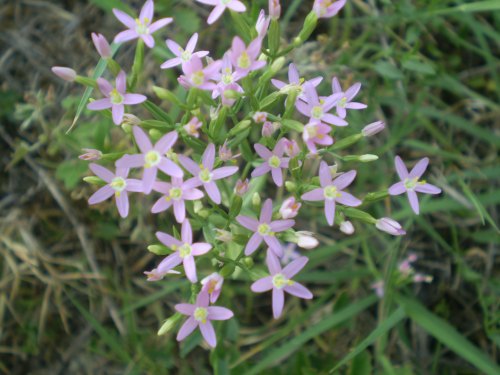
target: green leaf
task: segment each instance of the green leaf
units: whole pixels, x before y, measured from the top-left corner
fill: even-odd
[[[428,310],[417,301],[400,295],[396,295],[395,299],[405,310],[408,315],[411,319],[439,341],[486,374],[491,375],[496,375],[500,374],[500,369],[487,355],[474,345],[462,335],[452,326],[445,320],[437,316]]]
[[[68,160],[60,163],[56,169],[56,177],[64,182],[65,187],[69,190],[73,189],[77,186],[81,179],[83,174],[87,171],[88,167],[86,163],[79,160]]]
[[[385,61],[377,61],[379,62],[375,63],[374,68],[379,74],[386,78],[393,80],[400,80],[404,78],[403,74],[397,67],[390,63]]]
[[[413,71],[419,73],[426,75],[434,75],[437,73],[436,72],[432,65],[429,64],[413,58],[407,60],[402,63],[402,67],[407,70]]]

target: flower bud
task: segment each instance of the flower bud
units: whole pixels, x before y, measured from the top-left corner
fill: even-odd
[[[261,123],[263,123],[267,121],[267,113],[265,112],[255,112],[255,113],[252,118],[253,118],[254,122],[258,124]]]
[[[340,225],[340,231],[348,235],[352,235],[354,233],[355,229],[353,225],[350,221],[343,221]]]
[[[332,0],[315,0],[313,7],[313,11],[314,11],[318,18],[330,18],[336,15],[346,4],[346,0],[341,0],[333,2]]]
[[[165,255],[171,252],[166,246],[154,244],[155,245],[150,245],[147,247],[148,251],[149,251],[157,255]]]
[[[264,38],[268,30],[269,26],[271,20],[270,17],[266,17],[265,12],[264,10],[261,10],[259,14],[258,20],[257,20],[255,28],[258,34],[259,39],[260,38]]]
[[[100,160],[102,157],[102,152],[96,149],[83,148],[82,150],[86,152],[85,153],[81,155],[77,156],[82,160],[91,161]]]
[[[233,274],[235,270],[235,265],[232,263],[230,263],[223,266],[220,272],[221,277],[227,278]]]
[[[258,192],[255,192],[252,197],[252,205],[257,208],[260,207],[261,203],[261,198]]]
[[[264,122],[262,129],[262,136],[265,137],[271,137],[273,134],[275,130],[274,131],[273,123],[272,123],[268,121]]]
[[[52,72],[60,78],[66,81],[71,82],[75,81],[75,80],[77,76],[76,72],[72,69],[67,67],[61,67],[55,66],[51,68]]]
[[[201,280],[201,283],[203,286],[201,291],[209,294],[211,303],[215,303],[217,300],[220,294],[224,280],[224,278],[219,274],[215,272]]]
[[[379,159],[380,158],[376,155],[370,154],[364,154],[359,157],[359,161],[362,162],[369,162],[374,161]]]
[[[233,237],[231,232],[224,230],[216,228],[216,230],[215,228],[216,234],[215,238],[220,241],[226,243],[232,242],[233,241]]]
[[[95,47],[99,54],[103,59],[107,59],[111,57],[111,51],[110,46],[108,42],[105,37],[101,34],[92,33],[91,36]]]
[[[162,325],[157,334],[160,336],[165,334],[172,330],[176,325],[183,315],[179,313],[176,313],[165,321]]]
[[[198,138],[199,134],[198,129],[202,126],[202,122],[195,116],[193,117],[192,117],[190,121],[185,125],[183,127],[186,131],[188,135]]]
[[[285,152],[288,156],[292,158],[298,155],[300,151],[300,149],[297,142],[294,140],[292,140],[284,139]]]
[[[242,263],[248,267],[246,268],[250,268],[249,269],[253,267],[254,263],[253,259],[250,257],[245,257],[242,259]]]
[[[385,293],[384,288],[384,282],[385,281],[381,280],[370,285],[371,289],[374,289],[376,294],[379,298],[383,298]]]
[[[385,127],[385,123],[381,121],[377,121],[377,122],[372,123],[364,127],[361,132],[364,137],[367,137],[372,136],[382,131]]]
[[[429,275],[419,274],[418,273],[414,275],[413,280],[414,283],[419,283],[424,282],[429,283],[433,281],[433,276]]]
[[[272,19],[279,19],[281,14],[281,9],[280,0],[269,0],[269,15],[270,15]]]
[[[306,249],[312,249],[318,246],[319,245],[319,241],[315,238],[313,233],[308,231],[298,231],[294,234],[296,234],[296,242],[299,247]]]
[[[376,221],[375,226],[380,230],[395,236],[399,236],[407,234],[406,233],[400,224],[396,221],[390,218],[381,218]]]
[[[242,196],[248,191],[249,187],[249,180],[247,179],[243,180],[245,181],[239,180],[237,181],[235,187],[235,192],[238,196]]]
[[[104,186],[105,182],[103,180],[96,176],[87,176],[83,178],[83,182],[84,181],[90,184],[100,186]]]
[[[295,217],[298,213],[301,206],[301,203],[297,202],[296,201],[294,197],[290,197],[283,202],[279,210],[280,216],[284,219],[290,219]]]
[[[286,181],[285,183],[285,187],[288,192],[292,193],[296,191],[297,187],[296,183],[295,183],[291,181]]]
[[[125,113],[123,117],[122,124],[121,123],[122,126],[127,125],[131,127],[136,126],[140,126],[141,122],[141,120],[136,116],[132,114],[126,113]]]

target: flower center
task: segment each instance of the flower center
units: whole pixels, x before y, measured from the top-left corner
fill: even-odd
[[[208,286],[208,293],[211,294],[214,292],[217,286],[217,280],[210,280]]]
[[[232,72],[231,73],[229,69],[226,70],[229,71],[222,75],[222,81],[225,85],[229,85],[229,84],[233,83],[233,79]]]
[[[336,186],[332,185],[331,185],[324,188],[324,197],[327,199],[334,199],[341,196],[341,195],[340,191],[339,193]]]
[[[211,171],[206,168],[202,168],[199,174],[199,177],[202,182],[207,183],[211,181],[213,176],[211,172]]]
[[[204,324],[207,322],[208,312],[209,311],[205,308],[201,307],[197,307],[195,310],[193,315],[195,319],[196,320]]]
[[[126,189],[127,184],[124,178],[120,177],[116,177],[111,181],[110,185],[115,191],[118,196],[119,196],[122,191]]]
[[[187,243],[184,243],[183,245],[179,247],[178,252],[179,250],[179,256],[183,259],[186,257],[190,256],[192,251],[191,245]]]
[[[169,198],[173,199],[174,200],[179,200],[182,196],[182,189],[178,187],[172,187],[169,191]]]
[[[124,98],[123,97],[118,91],[116,88],[111,91],[110,96],[111,103],[115,105],[119,105],[123,103]]]
[[[316,119],[321,119],[323,116],[323,110],[322,106],[314,106],[311,111],[311,116]]]
[[[247,52],[245,51],[243,51],[239,57],[237,61],[239,67],[243,69],[247,69],[250,67],[251,63],[250,59]]]
[[[144,35],[149,34],[149,30],[148,26],[150,22],[151,21],[147,18],[144,18],[144,20],[137,19],[135,20],[136,24],[135,31],[140,35]]]
[[[272,280],[273,286],[278,289],[281,289],[287,286],[293,285],[294,283],[294,281],[287,279],[283,274],[279,273],[275,275],[274,276]]]
[[[186,62],[190,61],[192,56],[191,52],[187,51],[183,51],[181,54],[181,57],[182,61]]]
[[[338,103],[338,106],[342,108],[345,108],[346,105],[348,100],[347,99],[346,97],[342,97]]]
[[[265,223],[259,225],[257,230],[260,235],[265,236],[272,235],[271,229],[269,225]]]
[[[278,168],[280,166],[281,162],[280,158],[278,156],[274,155],[268,160],[268,162],[269,166],[273,168]]]
[[[191,79],[194,85],[199,86],[203,84],[205,80],[205,73],[204,75],[203,71],[198,71],[194,73],[193,73],[191,77]]]
[[[150,168],[155,166],[159,164],[161,160],[161,156],[160,153],[154,150],[150,150],[152,151],[147,152],[145,156],[145,168]]]
[[[418,178],[406,178],[404,182],[405,188],[408,190],[413,190],[419,183]]]

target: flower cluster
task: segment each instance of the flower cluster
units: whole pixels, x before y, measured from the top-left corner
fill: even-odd
[[[173,118],[145,95],[134,93],[137,84],[141,82],[141,69],[145,55],[144,47],[154,48],[157,31],[174,21],[171,17],[155,21],[153,0],[147,0],[137,18],[115,9],[115,17],[128,28],[115,36],[113,49],[102,34],[91,34],[98,53],[115,79],[114,86],[104,78],[93,79],[80,76],[70,68],[54,67],[53,71],[61,78],[99,89],[104,98],[91,100],[87,107],[91,111],[105,111],[123,131],[131,148],[104,155],[100,150],[86,149],[80,159],[95,161],[114,161],[115,172],[95,163],[90,164],[90,169],[96,176],[85,179],[101,187],[88,199],[92,206],[113,197],[121,218],[130,215],[128,192],[154,196],[148,210],[180,225],[180,234],[175,227],[172,235],[158,230],[156,237],[161,244],[152,244],[148,249],[164,258],[155,268],[145,273],[149,281],[160,281],[168,275],[184,275],[192,284],[191,304],[181,303],[174,306],[178,313],[159,331],[164,334],[181,315],[189,316],[177,333],[179,342],[198,328],[209,346],[214,347],[217,341],[212,321],[232,319],[234,313],[227,308],[213,305],[222,295],[224,282],[240,277],[242,269],[252,278],[251,290],[257,293],[271,291],[273,316],[278,319],[284,311],[285,293],[304,299],[312,299],[313,293],[293,278],[308,264],[308,258],[298,253],[297,248],[314,249],[319,243],[314,233],[295,229],[305,224],[298,221],[305,205],[322,206],[326,223],[330,226],[337,224],[341,232],[352,236],[356,229],[350,220],[362,222],[395,236],[405,235],[405,231],[398,222],[390,218],[374,218],[364,209],[370,202],[406,192],[413,210],[418,214],[419,206],[416,193],[438,194],[440,189],[420,179],[428,164],[428,158],[421,159],[409,174],[401,159],[396,157],[396,170],[401,180],[386,190],[369,193],[363,200],[351,194],[357,173],[355,169],[339,171],[344,162],[369,162],[379,159],[374,155],[339,155],[340,151],[385,129],[383,121],[375,121],[353,135],[342,137],[342,129],[351,125],[349,112],[366,108],[365,104],[354,100],[361,90],[361,83],[342,85],[337,77],[331,77],[331,86],[324,97],[320,86],[324,77],[302,77],[293,61],[288,66],[288,83],[277,78],[286,62],[285,56],[308,39],[320,18],[334,17],[347,2],[316,0],[298,36],[288,45],[283,45],[279,24],[281,5],[279,0],[270,0],[268,14],[262,9],[257,20],[245,16],[246,6],[240,0],[196,0],[201,3],[213,6],[207,22],[213,24],[228,10],[245,34],[233,38],[229,49],[218,58],[206,50],[197,50],[199,36],[196,32],[186,42],[167,39],[166,44],[172,55],[158,69],[174,69],[179,84],[186,93],[185,101],[166,88],[154,87],[157,96],[179,110],[181,116]],[[114,57],[116,47],[133,40],[137,42],[134,62],[128,75]],[[126,111],[139,103],[155,120],[142,120]],[[261,260],[263,251],[269,274],[264,277],[251,257]],[[210,259],[217,272],[209,272],[196,261],[201,258]],[[199,284],[199,274],[206,274]],[[340,164],[328,165],[332,159]]]

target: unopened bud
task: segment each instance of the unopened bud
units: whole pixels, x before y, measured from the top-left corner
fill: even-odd
[[[376,155],[370,154],[364,154],[359,157],[359,161],[364,162],[369,162],[374,161],[379,159],[380,158]]]
[[[86,152],[85,153],[81,155],[79,155],[79,159],[89,161],[100,160],[102,157],[102,152],[96,149],[83,148],[82,150]]]
[[[281,14],[281,9],[280,0],[269,0],[269,15],[270,15],[272,19],[279,19]]]
[[[377,122],[372,123],[364,127],[361,132],[364,137],[367,137],[372,136],[382,131],[385,127],[385,123],[381,121],[377,121]]]
[[[175,327],[182,316],[182,314],[178,313],[176,313],[165,321],[160,328],[157,334],[160,336],[165,334],[172,330]]]
[[[406,233],[400,224],[396,221],[390,218],[385,217],[387,218],[382,218],[377,220],[375,224],[376,228],[380,230],[395,236],[399,236],[407,234]]]
[[[94,45],[100,56],[104,59],[106,59],[111,57],[111,51],[110,46],[108,42],[105,37],[101,34],[92,33],[91,35]]]
[[[315,238],[313,233],[308,231],[299,231],[295,233],[296,235],[296,242],[299,247],[306,249],[312,249],[318,246],[319,245],[319,241]]]
[[[235,192],[238,196],[242,196],[248,191],[249,187],[249,180],[247,179],[243,180],[245,181],[239,180],[237,181],[235,187]]]
[[[295,217],[298,213],[301,206],[301,203],[297,202],[296,201],[294,197],[290,197],[283,202],[279,210],[280,216],[284,219],[290,219]]]
[[[52,72],[60,78],[66,81],[71,82],[75,81],[75,80],[77,76],[76,72],[72,69],[67,67],[61,67],[55,66],[51,68]]]
[[[352,235],[353,234],[355,230],[353,224],[349,221],[343,221],[340,225],[340,231],[348,235]]]

